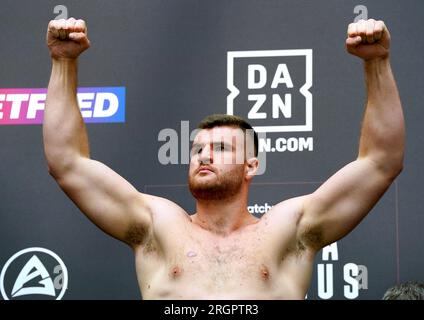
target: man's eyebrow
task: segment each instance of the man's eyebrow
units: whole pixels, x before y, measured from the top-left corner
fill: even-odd
[[[219,141],[210,142],[214,145],[224,145],[226,147],[233,147],[233,143],[229,143],[221,140],[217,140]]]
[[[213,141],[208,144],[211,144],[213,145],[222,144],[227,147],[234,147],[233,143],[230,143],[220,140],[216,141]],[[199,147],[201,147],[205,145],[205,143],[193,143],[192,146],[192,148]]]

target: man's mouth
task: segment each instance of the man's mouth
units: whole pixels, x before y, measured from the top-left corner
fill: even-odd
[[[214,172],[214,171],[211,167],[205,166],[200,166],[197,171],[197,173],[205,173]]]

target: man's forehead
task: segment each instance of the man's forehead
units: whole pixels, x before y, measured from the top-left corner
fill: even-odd
[[[207,143],[220,141],[232,143],[233,138],[239,139],[244,137],[244,133],[242,129],[235,127],[216,127],[209,129],[203,129],[198,132],[194,139],[193,143]]]

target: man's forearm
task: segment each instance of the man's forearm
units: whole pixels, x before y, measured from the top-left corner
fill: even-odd
[[[402,168],[405,135],[404,130],[404,122],[402,108],[398,92],[388,57],[381,59],[376,59],[364,62],[367,92],[367,104],[362,127],[359,152],[359,158],[367,157],[377,163],[383,170],[387,170],[390,173],[397,174]]]
[[[89,156],[88,142],[85,125],[82,118],[78,105],[76,94],[77,86],[77,59],[52,59],[52,69],[50,81],[48,87],[43,126],[43,133],[44,147],[49,169],[52,174],[58,174],[67,169],[78,156]]]

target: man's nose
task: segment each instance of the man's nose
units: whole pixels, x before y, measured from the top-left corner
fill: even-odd
[[[212,148],[208,146],[205,146],[202,150],[200,154],[199,155],[199,159],[198,157],[199,162],[204,164],[213,163],[213,155]]]

